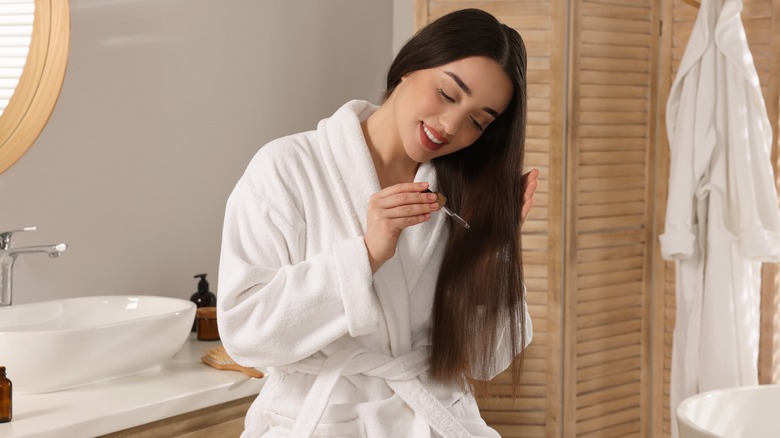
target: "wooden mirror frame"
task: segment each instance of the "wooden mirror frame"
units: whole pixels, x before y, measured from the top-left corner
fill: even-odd
[[[26,152],[37,138],[49,119],[60,93],[67,64],[70,30],[68,1],[56,0],[36,0],[30,48],[21,77],[8,105],[0,117],[0,173],[4,172]]]

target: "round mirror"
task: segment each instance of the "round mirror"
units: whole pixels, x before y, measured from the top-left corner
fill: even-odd
[[[64,77],[69,43],[69,15],[68,2],[60,0],[0,0],[0,32],[0,45],[8,48],[7,53],[23,53],[26,48],[18,47],[20,41],[29,41],[25,61],[14,60],[0,61],[0,80],[5,85],[0,99],[8,99],[7,104],[0,115],[0,173],[6,170],[26,152],[39,135],[49,118],[59,95]],[[33,15],[31,32],[25,37],[25,27],[29,27],[29,12]],[[19,64],[23,64],[21,75],[15,74],[20,68]]]

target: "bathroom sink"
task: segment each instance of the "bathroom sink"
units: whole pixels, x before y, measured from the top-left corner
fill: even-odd
[[[777,410],[780,405],[780,384],[735,387],[710,391],[689,397],[681,402],[676,411],[681,438],[775,438],[780,436],[780,417]]]
[[[0,308],[0,365],[6,366],[8,377],[12,380],[15,393],[42,393],[63,390],[120,377],[154,368],[170,358],[180,349],[190,334],[195,314],[195,304],[187,300],[166,297],[138,295],[119,295],[115,296],[98,296],[62,299]]]

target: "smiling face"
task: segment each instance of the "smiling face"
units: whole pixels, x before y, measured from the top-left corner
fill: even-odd
[[[496,62],[486,57],[469,57],[429,69],[415,71],[404,76],[390,96],[399,137],[406,153],[411,159],[419,163],[452,153],[469,146],[477,140],[482,133],[506,108],[512,98],[513,88],[510,78]]]

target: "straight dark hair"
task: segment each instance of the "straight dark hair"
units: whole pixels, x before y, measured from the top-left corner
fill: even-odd
[[[385,99],[387,99],[406,74],[442,65],[468,57],[489,57],[500,65],[513,83],[513,95],[505,111],[487,127],[475,143],[457,152],[433,160],[437,175],[438,189],[448,197],[448,206],[462,215],[472,227],[468,229],[452,225],[437,282],[432,316],[430,369],[432,380],[443,383],[455,381],[465,388],[495,375],[501,358],[511,358],[513,388],[517,389],[522,363],[522,347],[525,343],[525,310],[520,231],[523,183],[522,178],[527,105],[526,84],[526,50],[520,35],[488,13],[477,9],[465,9],[450,13],[432,22],[418,32],[402,47],[388,71]]]

